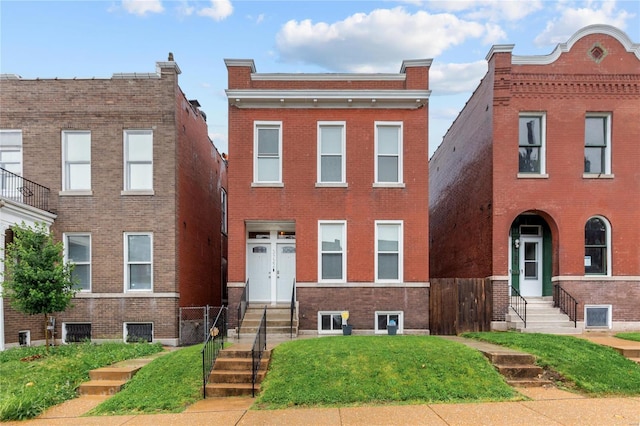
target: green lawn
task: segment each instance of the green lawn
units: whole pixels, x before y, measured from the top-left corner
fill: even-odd
[[[619,333],[614,336],[623,339],[635,341],[639,341],[640,343],[640,332],[622,332],[624,333]]]
[[[180,412],[189,405],[202,398],[202,359],[201,354],[202,344],[176,350],[156,359],[142,369],[124,386],[123,390],[94,409],[87,415],[106,415],[173,412]]]
[[[549,367],[557,372],[574,384],[577,389],[586,393],[596,396],[623,395],[640,395],[640,366],[624,357],[611,348],[595,344],[587,340],[570,336],[553,335],[530,333],[498,332],[490,333],[465,333],[463,336],[498,344],[530,353],[537,356],[539,365]]]
[[[257,400],[257,408],[282,408],[296,406],[337,406],[374,403],[414,403],[488,401],[509,400],[519,397],[479,352],[457,343],[430,336],[337,336],[321,338],[292,341],[277,346],[272,353],[270,370],[262,385],[262,391]]]
[[[140,344],[106,343],[98,345],[86,343],[50,347],[48,355],[44,346],[12,349],[0,352],[0,421],[28,419],[37,416],[49,407],[76,397],[76,389],[81,383],[89,380],[88,371],[127,359],[142,357],[163,350],[160,344]]]

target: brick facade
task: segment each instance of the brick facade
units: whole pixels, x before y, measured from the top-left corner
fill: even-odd
[[[389,75],[341,74],[257,74],[252,61],[227,60],[229,76],[229,150],[232,166],[229,171],[230,207],[229,270],[230,294],[230,308],[235,309],[249,270],[247,255],[248,231],[282,223],[295,231],[295,279],[300,286],[296,297],[300,306],[301,330],[311,332],[318,331],[317,311],[350,310],[350,323],[359,330],[374,329],[374,310],[404,311],[404,328],[425,332],[428,328],[428,151],[428,69],[431,61],[406,62],[401,73]],[[375,220],[403,221],[403,281],[391,284],[375,282]],[[346,276],[342,285],[319,283],[318,252],[319,221],[338,220],[346,222]],[[254,131],[256,122],[279,122],[282,135],[282,178],[280,185],[261,185],[254,182]],[[318,122],[339,121],[345,123],[345,184],[329,186],[318,185]],[[375,163],[375,124],[380,121],[402,123],[402,185],[374,185]]]
[[[22,129],[23,154],[23,176],[51,189],[50,206],[57,216],[51,228],[59,240],[68,232],[91,233],[91,291],[79,293],[68,311],[55,314],[58,339],[62,335],[61,324],[65,322],[88,322],[92,324],[92,339],[123,339],[123,322],[152,322],[154,339],[170,344],[178,343],[178,306],[221,305],[223,286],[220,270],[226,244],[222,242],[220,192],[226,185],[226,164],[207,135],[206,119],[195,103],[189,102],[178,86],[179,69],[175,61],[157,63],[156,74],[115,74],[111,79],[42,79],[30,80],[8,76],[0,79],[1,129]],[[123,131],[134,129],[150,129],[153,133],[153,191],[142,192],[124,191]],[[82,192],[62,191],[61,135],[64,130],[91,131],[91,190]],[[124,232],[147,232],[152,234],[153,291],[126,292],[124,278]],[[30,323],[32,341],[42,339],[42,333],[27,319],[13,313],[5,300],[5,343],[10,344],[17,342],[17,330]]]
[[[604,303],[613,305],[613,322],[623,328],[625,322],[640,322],[638,290],[640,286],[640,229],[640,172],[637,165],[640,154],[640,52],[624,33],[612,27],[599,25],[584,28],[548,56],[512,56],[512,46],[494,46],[488,56],[488,72],[451,128],[430,162],[431,275],[435,277],[465,276],[492,277],[497,281],[512,280],[518,267],[509,263],[515,255],[515,237],[511,234],[514,224],[534,219],[544,224],[551,239],[544,255],[550,259],[547,279],[562,286],[580,301],[579,318],[583,304]],[[519,117],[523,112],[543,115],[546,126],[543,157],[546,168],[538,177],[519,173],[518,153]],[[602,174],[587,173],[585,163],[585,118],[591,113],[609,114],[611,126],[610,153],[611,172]],[[604,218],[610,225],[610,264],[604,276],[585,274],[585,223],[594,216]],[[504,320],[501,310],[494,309],[494,320]]]

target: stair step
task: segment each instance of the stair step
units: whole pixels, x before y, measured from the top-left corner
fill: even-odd
[[[632,357],[628,359],[630,359],[630,360],[635,362],[639,364],[640,364],[640,357]]]
[[[239,371],[251,371],[253,366],[252,360],[250,357],[240,358],[224,358],[218,357],[214,365],[214,370]],[[268,368],[269,358],[264,356],[261,360],[260,370]]]
[[[535,387],[552,386],[553,382],[549,380],[537,378],[518,378],[516,379],[507,379],[507,383],[513,387]]]
[[[89,372],[90,379],[93,381],[107,380],[126,381],[130,379],[139,371],[141,367],[105,367],[101,368],[95,369]]]
[[[205,386],[205,392],[207,397],[218,397],[241,396],[252,395],[252,387],[251,383],[247,384],[239,383],[234,384],[228,383],[210,383]],[[258,394],[260,391],[260,385],[256,383],[255,388],[255,394]]]
[[[211,383],[220,384],[225,383],[230,384],[230,383],[234,384],[251,383],[253,379],[252,371],[234,371],[216,370],[212,370],[209,381]],[[258,372],[256,379],[257,383],[261,383],[264,378],[266,374],[266,369]]]
[[[252,359],[252,353],[250,349],[241,349],[232,347],[228,349],[224,349],[219,352],[217,359],[226,358],[239,358]],[[269,358],[272,350],[268,349],[263,352],[263,359]],[[233,346],[239,346],[238,344]]]
[[[543,373],[543,369],[540,366],[528,364],[528,365],[499,365],[494,365],[500,373],[502,375],[509,379],[522,378],[537,378]]]
[[[526,333],[535,333],[552,334],[556,334],[575,335],[582,334],[582,329],[573,327],[573,323],[571,327],[567,326],[550,326],[546,327],[532,326],[527,325],[527,328],[519,329],[518,331]]]
[[[483,352],[484,354],[489,360],[493,365],[510,366],[532,365],[535,364],[536,359],[534,355],[522,353],[505,353],[487,352]]]
[[[121,390],[122,386],[126,383],[126,380],[91,380],[91,381],[83,383],[79,386],[78,391],[79,395],[105,395],[103,396],[113,395]]]
[[[613,347],[614,351],[615,350],[624,356],[628,358],[640,358],[640,349],[632,348],[617,347]]]

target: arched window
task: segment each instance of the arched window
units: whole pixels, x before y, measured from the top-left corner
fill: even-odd
[[[606,219],[599,217],[592,217],[586,222],[585,229],[585,275],[608,275],[610,271],[610,226]]]

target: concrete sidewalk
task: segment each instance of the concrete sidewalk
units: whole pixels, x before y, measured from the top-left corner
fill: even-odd
[[[522,389],[522,393],[534,399],[529,401],[477,403],[368,406],[333,408],[307,408],[276,410],[249,410],[254,400],[250,398],[215,398],[199,401],[180,414],[136,415],[100,417],[81,417],[70,414],[69,410],[55,410],[63,407],[55,407],[35,420],[6,423],[10,425],[146,425],[152,426],[165,425],[185,425],[194,426],[215,424],[220,426],[231,425],[481,425],[633,425],[640,426],[640,398],[588,398],[555,389],[532,388]],[[76,400],[81,400],[92,397],[81,397]]]

